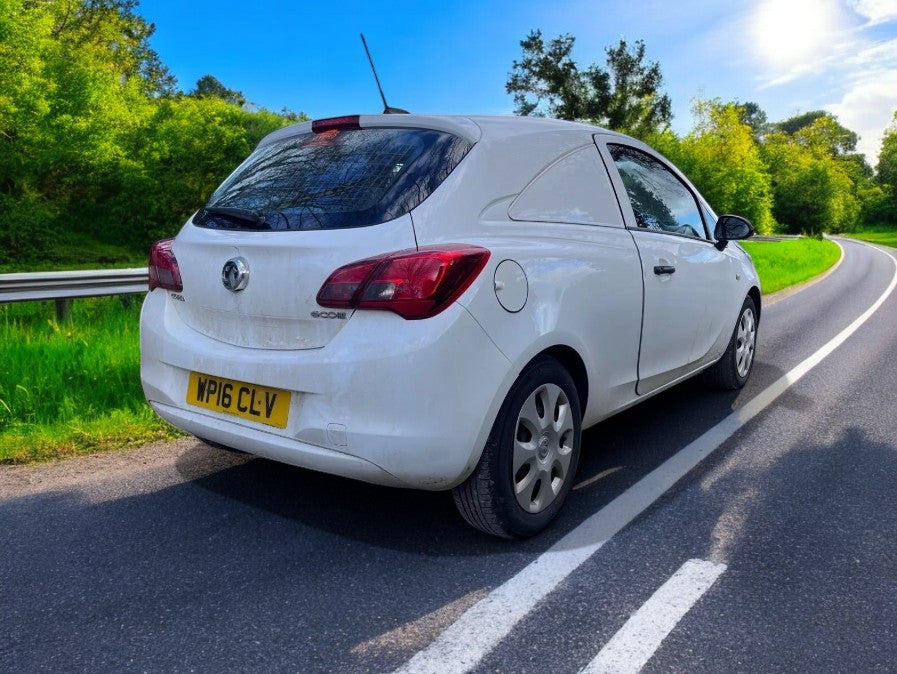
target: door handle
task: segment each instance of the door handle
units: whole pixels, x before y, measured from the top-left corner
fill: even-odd
[[[655,265],[654,268],[654,273],[657,275],[669,275],[674,274],[676,270],[675,266],[669,265]]]

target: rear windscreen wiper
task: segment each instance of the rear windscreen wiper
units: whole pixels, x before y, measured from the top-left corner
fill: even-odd
[[[259,224],[264,222],[264,216],[246,208],[219,206],[208,206],[203,209],[206,213],[223,216],[229,218],[246,222],[253,224]]]

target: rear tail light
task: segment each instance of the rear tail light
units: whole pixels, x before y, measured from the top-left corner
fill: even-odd
[[[173,239],[166,239],[154,243],[150,250],[149,263],[149,290],[160,288],[179,292],[183,290],[182,282],[177,262],[172,250]]]
[[[466,245],[425,247],[418,250],[401,251],[359,261],[343,266],[331,274],[318,293],[316,302],[323,307],[382,309],[394,312],[407,319],[424,319],[438,314],[457,299],[474,281],[489,259],[490,253],[487,249]]]

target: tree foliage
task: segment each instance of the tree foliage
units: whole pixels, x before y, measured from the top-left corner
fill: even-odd
[[[184,96],[148,41],[155,28],[136,13],[137,0],[0,0],[0,264],[47,257],[56,241],[74,235],[141,248],[154,237],[173,234],[186,217],[245,156],[263,133],[293,121],[264,110],[253,112],[242,109],[241,94],[227,89],[210,75],[199,96]]]
[[[757,103],[750,101],[743,103],[736,101],[733,104],[738,112],[739,120],[744,124],[750,127],[756,141],[760,142],[765,134],[769,129],[767,114]]]
[[[854,152],[859,139],[857,134],[841,125],[833,115],[825,111],[818,110],[801,114],[775,124],[774,128],[792,137],[799,143],[818,153],[826,153],[832,157]]]
[[[826,232],[849,231],[857,225],[861,207],[855,195],[855,185],[841,163],[814,145],[801,142],[798,138],[779,131],[767,135],[762,148],[774,185],[774,216],[787,230],[796,233],[803,232],[816,235]]]
[[[894,115],[894,120],[891,126],[884,135],[877,168],[880,182],[885,185],[893,186],[897,186],[897,111]]]
[[[130,240],[137,244],[168,236],[205,201],[214,189],[252,149],[264,135],[284,125],[284,119],[271,112],[252,113],[219,98],[201,99],[183,97],[161,101],[155,108],[136,142],[135,152],[144,158],[140,164],[117,174],[128,181],[118,192],[124,197],[115,201],[117,219],[124,224],[127,231],[139,233],[138,237],[131,236]]]
[[[874,223],[889,222],[893,223],[897,222],[897,112],[895,112],[891,126],[885,132],[878,160],[877,171],[877,186],[879,191],[874,194],[875,198],[873,213],[869,220]]]
[[[645,43],[639,39],[631,46],[622,38],[617,45],[606,50],[606,67],[593,64],[582,70],[570,56],[576,39],[567,33],[545,43],[540,30],[533,30],[520,44],[523,51],[521,60],[514,62],[506,84],[506,91],[514,96],[515,112],[520,115],[550,116],[562,119],[587,121],[639,137],[644,137],[669,125],[672,117],[670,97],[661,93],[662,78],[659,63],[645,63]]]
[[[200,78],[197,82],[191,95],[201,98],[208,97],[215,97],[237,106],[241,107],[245,105],[247,101],[242,92],[230,89],[224,86],[218,79],[211,75],[207,74]]]
[[[664,138],[658,139],[657,146],[684,171],[713,207],[720,213],[735,213],[748,218],[760,232],[770,233],[775,225],[772,213],[772,187],[770,177],[762,158],[751,127],[744,122],[743,109],[738,105],[716,101],[696,101],[693,106],[693,114],[696,121],[693,130],[681,139],[676,139],[669,134]]]

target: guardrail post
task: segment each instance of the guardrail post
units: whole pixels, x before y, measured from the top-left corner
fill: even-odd
[[[72,320],[72,299],[55,299],[56,319],[58,323],[70,323]]]

